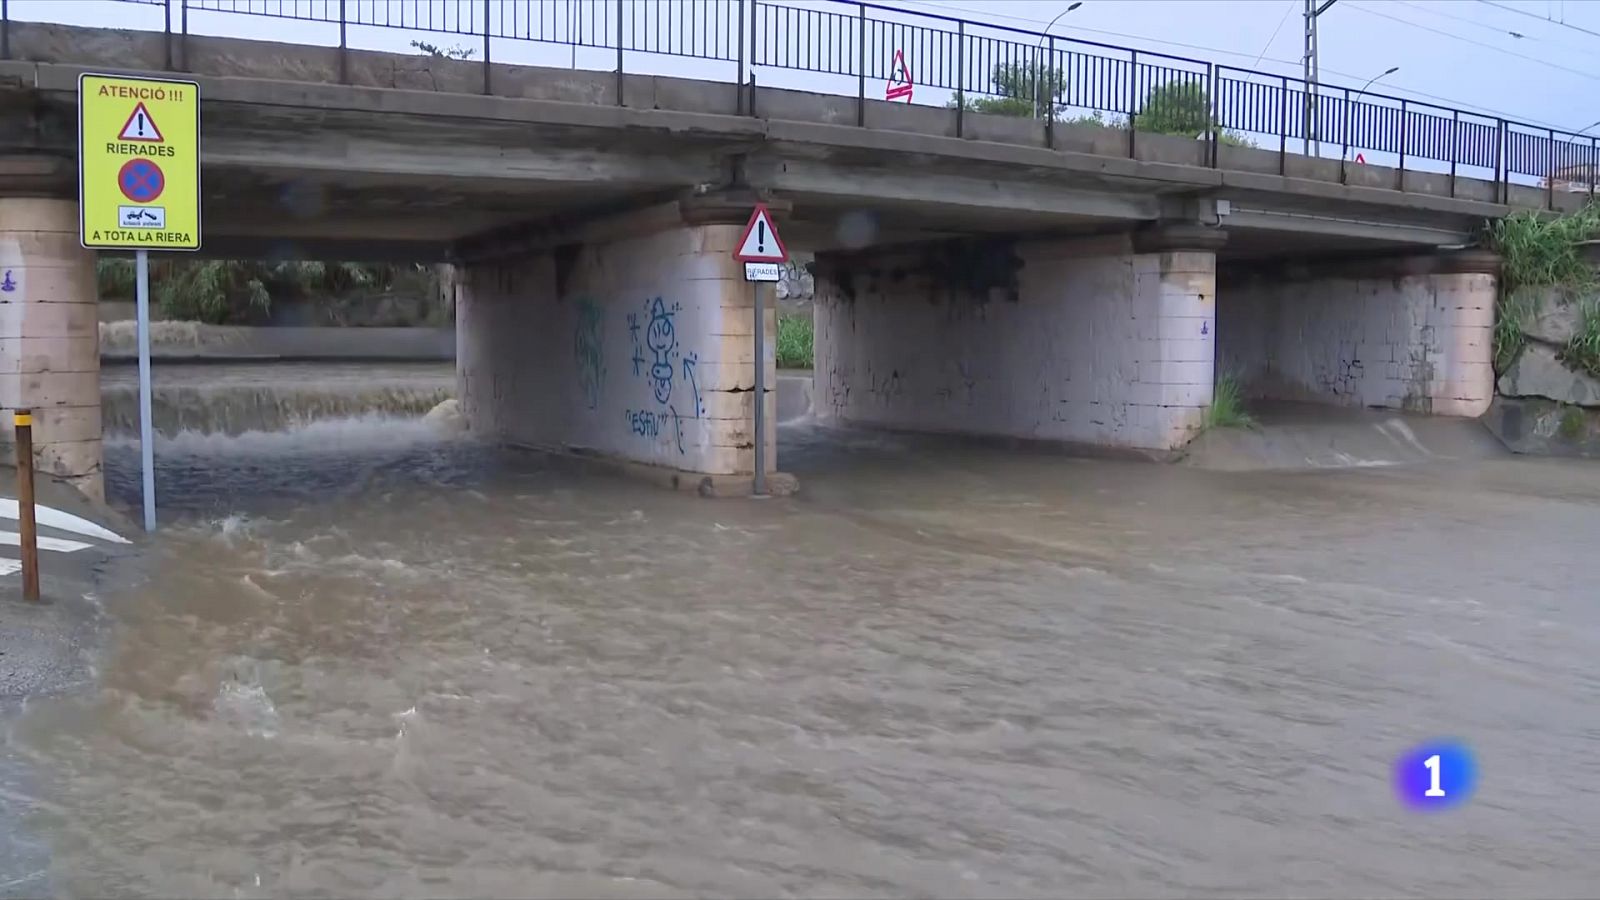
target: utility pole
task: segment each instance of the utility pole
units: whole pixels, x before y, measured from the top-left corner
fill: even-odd
[[[1338,1],[1324,0],[1320,4],[1315,0],[1305,0],[1305,23],[1304,36],[1303,77],[1306,86],[1305,105],[1305,125],[1303,141],[1303,152],[1310,156],[1314,146],[1316,155],[1320,157],[1320,136],[1318,126],[1317,92],[1319,79],[1317,36],[1317,18]]]

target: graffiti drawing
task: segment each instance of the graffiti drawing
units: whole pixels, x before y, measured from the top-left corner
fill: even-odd
[[[574,357],[578,380],[588,408],[592,410],[597,408],[604,380],[603,345],[603,334],[604,328],[602,310],[592,299],[585,297],[577,301],[577,319],[574,330]]]
[[[633,349],[633,354],[631,360],[633,367],[633,376],[638,377],[641,373],[641,367],[644,362],[639,337],[640,326],[637,312],[627,314],[628,328]]]
[[[697,354],[689,353],[682,356],[682,373],[684,380],[688,382],[693,392],[694,408],[694,417],[703,416],[705,412],[695,374],[695,368],[698,363]]]
[[[646,329],[646,344],[655,359],[650,367],[650,377],[654,395],[658,403],[667,403],[671,397],[674,373],[671,358],[677,346],[673,316],[678,309],[676,303],[671,311],[667,310],[662,298],[656,297],[650,307],[650,319]]]

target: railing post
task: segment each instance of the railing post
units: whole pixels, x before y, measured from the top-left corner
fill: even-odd
[[[0,0],[0,59],[10,59],[10,37],[9,0]]]
[[[1596,170],[1597,166],[1600,162],[1596,156],[1597,143],[1596,138],[1591,137],[1591,151],[1589,155],[1589,162],[1587,170],[1587,179],[1589,182],[1589,191],[1590,201],[1593,202],[1596,192],[1596,188],[1597,174]]]
[[[1554,188],[1555,178],[1554,145],[1555,141],[1553,129],[1548,129],[1546,160],[1545,168],[1546,172],[1545,180],[1547,187],[1547,209],[1554,211]]]
[[[179,71],[191,71],[188,53],[189,48],[188,41],[188,0],[180,0],[180,17],[181,33],[179,43],[179,56],[180,60]]]
[[[490,50],[491,20],[490,0],[483,0],[483,55],[482,68],[483,94],[488,95],[492,93],[491,72],[492,63]]]
[[[1218,119],[1219,100],[1218,95],[1218,82],[1216,76],[1216,68],[1214,63],[1208,63],[1206,79],[1206,92],[1209,99],[1209,121],[1208,126],[1210,165],[1213,169],[1219,166],[1219,151],[1220,129]]]
[[[1130,63],[1127,92],[1128,128],[1128,157],[1133,160],[1136,156],[1136,135],[1135,110],[1138,69],[1138,51],[1133,49],[1130,53]]]
[[[959,139],[964,136],[964,113],[965,109],[964,94],[964,76],[965,20],[958,20],[956,81],[957,85],[956,122],[956,135]],[[1038,80],[1036,71],[1034,80]]]
[[[339,75],[341,84],[349,84],[349,71],[347,29],[346,0],[339,0]]]
[[[735,41],[737,45],[737,54],[738,72],[736,84],[736,115],[745,115],[745,10],[746,0],[736,0],[738,15],[735,33]]]
[[[1279,172],[1280,176],[1286,175],[1286,149],[1288,125],[1287,113],[1288,109],[1287,97],[1288,91],[1288,80],[1286,76],[1280,76],[1281,85],[1280,100],[1279,133],[1280,137],[1279,160]]]
[[[1458,157],[1460,153],[1459,122],[1460,110],[1453,110],[1451,132],[1450,169],[1450,197],[1455,199],[1457,192],[1457,179]]]
[[[1340,184],[1348,184],[1348,159],[1351,140],[1351,123],[1353,116],[1353,109],[1348,88],[1343,88],[1343,100],[1344,104],[1343,115],[1342,140],[1340,166]]]
[[[624,62],[623,39],[623,0],[616,0],[615,8],[616,20],[615,34],[616,44],[616,85],[617,103],[619,107],[624,105]]]
[[[1497,118],[1496,123],[1495,166],[1494,178],[1496,186],[1496,193],[1502,203],[1506,202],[1508,198],[1508,180],[1505,176],[1505,149],[1506,135],[1505,120]]]
[[[750,55],[747,108],[748,114],[752,117],[757,116],[756,105],[756,93],[757,87],[754,69],[757,64],[757,60],[761,58],[758,53],[759,15],[760,0],[751,0],[751,12],[749,24],[749,39]],[[741,91],[747,89],[741,85]]]
[[[1397,173],[1397,190],[1405,192],[1405,167],[1407,151],[1408,125],[1407,101],[1402,98],[1400,109],[1399,162]]]
[[[171,0],[164,0],[163,6],[164,12],[164,33],[165,69],[169,71],[174,70],[174,57],[173,52]]]
[[[865,86],[866,64],[866,5],[858,3],[858,39],[859,61],[858,72],[857,123],[858,127],[865,127]]]
[[[1054,149],[1055,145],[1054,140],[1055,104],[1060,86],[1054,67],[1055,57],[1054,36],[1049,35],[1048,42],[1047,70],[1050,74],[1049,93],[1046,99],[1048,105],[1045,120],[1045,140],[1047,149]]]

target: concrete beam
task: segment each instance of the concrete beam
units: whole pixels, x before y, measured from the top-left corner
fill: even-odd
[[[1161,210],[1160,198],[1154,194],[1100,192],[1021,180],[1001,180],[930,172],[921,168],[892,169],[859,167],[805,159],[777,159],[766,157],[749,160],[745,172],[753,185],[797,197],[840,199],[867,206],[880,201],[912,203],[945,210],[984,209],[1056,216],[1141,221],[1157,218]]]
[[[1433,247],[1459,245],[1473,242],[1473,235],[1470,231],[1377,221],[1350,219],[1313,214],[1236,207],[1220,220],[1224,228],[1330,236]]]

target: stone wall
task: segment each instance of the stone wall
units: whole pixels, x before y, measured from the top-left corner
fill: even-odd
[[[515,262],[473,263],[462,275],[457,303],[458,392],[470,430],[509,443],[587,452],[679,470],[715,474],[753,473],[753,321],[751,289],[730,254],[741,228],[732,224],[685,225],[680,222],[533,255]],[[775,319],[769,292],[766,320],[768,421],[775,421],[773,346]],[[776,470],[774,429],[768,433],[766,468]],[[638,217],[645,226],[659,226],[657,215]]]
[[[1212,391],[1214,256],[1208,252],[1135,253],[1129,235],[1085,239],[1024,242],[957,242],[859,254],[820,254],[817,260],[815,406],[821,419],[912,430],[964,433],[1162,450],[1181,446],[1198,427]]]
[[[1492,339],[1496,278],[1487,272],[1405,271],[1375,260],[1346,267],[1225,271],[1219,282],[1217,370],[1240,377],[1251,397],[1304,401],[1356,407],[1379,407],[1458,416],[1477,416],[1486,411],[1493,396]]]

